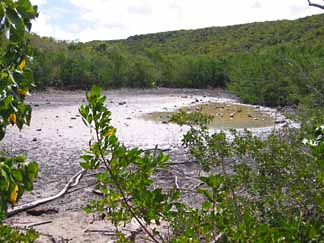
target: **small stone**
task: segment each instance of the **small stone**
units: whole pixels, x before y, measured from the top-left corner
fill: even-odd
[[[281,124],[286,122],[283,120],[276,120],[275,123],[277,124]]]
[[[27,214],[34,216],[39,216],[45,214],[56,214],[60,211],[58,209],[54,208],[37,208],[35,209],[31,209],[27,211]]]
[[[168,124],[168,121],[162,121],[162,124]]]
[[[250,113],[248,113],[248,117],[252,117],[252,114]]]
[[[281,126],[284,128],[290,127],[289,126],[289,125],[287,122]]]
[[[120,105],[125,105],[127,103],[124,101],[122,102],[117,103]]]
[[[254,120],[260,120],[258,118],[254,118]]]
[[[69,128],[73,128],[74,127],[70,125]]]
[[[35,130],[39,132],[43,130],[39,128],[40,129],[37,129]]]
[[[37,138],[35,137],[31,140],[34,142],[38,141],[37,140]]]
[[[78,118],[74,117],[69,118],[72,120],[76,120]]]
[[[133,119],[130,117],[125,118],[128,120],[129,120]]]

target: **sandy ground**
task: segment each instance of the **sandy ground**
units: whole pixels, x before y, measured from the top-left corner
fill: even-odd
[[[22,204],[53,195],[60,191],[68,180],[79,170],[80,155],[87,146],[90,134],[78,114],[78,108],[85,100],[83,91],[66,92],[52,90],[47,92],[35,94],[26,100],[33,106],[32,122],[30,127],[25,127],[22,131],[18,131],[15,127],[9,128],[5,139],[1,142],[0,149],[14,155],[21,154],[25,155],[28,159],[37,161],[40,166],[39,176],[35,182],[35,190],[25,195],[19,203]],[[143,118],[144,115],[152,112],[171,111],[191,104],[198,100],[202,103],[214,101],[229,102],[238,102],[223,91],[153,89],[155,90],[122,90],[104,93],[107,95],[107,105],[112,112],[112,123],[117,129],[117,134],[122,142],[131,147],[138,146],[144,149],[153,148],[156,144],[161,148],[171,148],[170,156],[173,163],[188,160],[179,146],[181,142],[181,135],[187,130],[172,124],[162,124],[161,122],[149,121]],[[55,209],[56,212],[39,216],[32,216],[23,212],[7,220],[8,224],[20,227],[25,227],[37,223],[47,222],[48,223],[32,227],[42,234],[38,242],[114,242],[115,238],[111,232],[114,228],[107,222],[99,220],[94,216],[82,212],[81,208],[98,196],[93,193],[96,180],[93,173],[89,172],[82,179],[79,185],[61,198],[39,207],[40,208]],[[174,185],[174,178],[178,177],[179,188],[189,189],[194,188],[198,183],[197,175],[199,168],[195,163],[174,165],[168,170],[162,171],[155,176],[156,185],[168,188]],[[199,198],[193,198],[191,191],[184,194],[184,200],[189,198],[193,205],[198,203]],[[254,130],[261,134],[266,134],[272,129],[268,127]],[[134,222],[125,228],[129,231],[134,230],[138,227]],[[270,109],[264,109],[268,112],[275,112]]]

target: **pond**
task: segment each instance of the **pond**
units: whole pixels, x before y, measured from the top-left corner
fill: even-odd
[[[213,118],[210,124],[209,128],[218,128],[222,129],[233,128],[255,128],[266,127],[270,126],[274,124],[274,118],[269,112],[265,112],[259,107],[250,106],[241,104],[214,102],[210,102],[212,103],[193,105],[189,106],[178,109],[172,112],[155,112],[144,115],[145,120],[151,120],[164,123],[164,124],[169,123],[172,116],[178,112],[183,111],[190,112],[197,112],[199,111],[205,114],[211,115]]]

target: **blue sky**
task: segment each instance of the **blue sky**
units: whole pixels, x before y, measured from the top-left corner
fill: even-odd
[[[42,36],[50,36],[62,40],[77,40],[82,41],[99,40],[106,40],[126,38],[132,35],[182,29],[193,29],[214,26],[221,26],[261,21],[284,19],[294,19],[324,12],[323,10],[312,8],[308,6],[307,0],[204,0],[89,0],[32,0],[33,3],[38,5],[40,14],[39,18],[34,21],[32,31]],[[322,3],[322,0],[314,0],[314,2]]]

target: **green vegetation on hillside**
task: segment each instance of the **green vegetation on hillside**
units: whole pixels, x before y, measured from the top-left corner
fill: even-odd
[[[286,105],[304,102],[320,105],[314,96],[315,93],[323,93],[324,89],[323,85],[324,49],[322,42],[324,35],[324,15],[317,15],[293,21],[288,20],[248,24],[225,27],[216,27],[194,30],[185,30],[143,35],[133,36],[125,40],[111,41],[93,41],[86,43],[82,43],[59,41],[47,37],[41,38],[35,35],[31,36],[32,44],[35,48],[35,55],[34,68],[39,88],[51,86],[62,88],[89,88],[93,83],[105,88],[134,87],[144,88],[157,86],[170,87],[186,87],[190,88],[227,87],[242,98],[245,102],[268,105]]]

